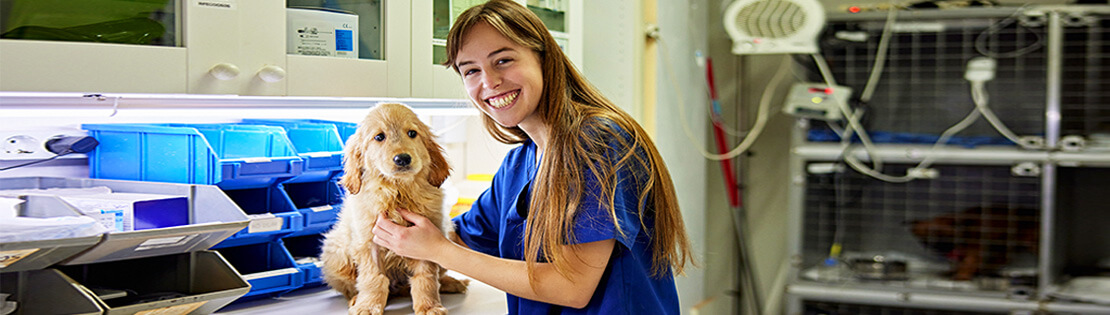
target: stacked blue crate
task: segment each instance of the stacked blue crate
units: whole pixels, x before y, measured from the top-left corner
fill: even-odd
[[[343,194],[337,183],[338,179],[342,172],[343,140],[339,126],[344,123],[326,123],[320,120],[253,120],[249,119],[242,122],[246,124],[269,125],[284,128],[297,153],[305,162],[305,167],[300,175],[282,180],[279,184],[305,219],[303,229],[289,236],[298,236],[322,233],[329,229],[336,219]]]
[[[282,294],[302,287],[304,283],[304,275],[285,246],[281,239],[275,241],[246,245],[216,249],[241,275],[251,286],[250,291],[241,297],[237,302],[281,295]]]
[[[243,122],[246,123],[271,124],[275,125],[298,124],[322,124],[335,126],[340,137],[341,143],[345,143],[347,139],[357,131],[357,124],[353,123],[314,119],[244,119]]]
[[[300,230],[286,236],[287,246],[297,246],[288,250],[299,252],[295,256],[301,257],[297,265],[305,277],[305,285],[313,285],[323,283],[319,263],[311,258],[319,257],[319,245],[318,236],[329,229],[337,220],[344,193],[337,181],[342,174],[343,143],[357,128],[356,124],[321,120],[279,119],[245,119],[242,124],[255,124],[277,126],[285,129],[298,155],[305,160],[305,169],[300,175],[282,180],[278,185],[304,218],[304,224]],[[308,239],[316,241],[302,242],[294,241],[301,239]]]
[[[323,285],[322,262],[318,259],[322,251],[323,234],[313,234],[309,235],[287,237],[282,240],[286,248],[292,256],[298,268],[303,276],[303,287],[310,287]]]
[[[90,177],[101,178],[216,185],[251,218],[247,227],[212,247],[223,255],[238,257],[228,260],[253,286],[244,297],[277,295],[300,287],[304,281],[303,275],[280,240],[305,228],[304,217],[283,189],[282,183],[305,174],[306,159],[297,154],[284,128],[264,125],[228,124],[87,124],[82,126],[101,144],[89,154]],[[252,253],[240,256],[241,251]]]
[[[228,260],[252,283],[252,289],[244,298],[278,295],[303,286],[323,284],[318,259],[323,233],[330,229],[337,219],[344,193],[337,181],[342,174],[343,144],[358,129],[355,123],[305,119],[245,119],[241,123],[219,124],[88,124],[83,127],[102,144],[90,154],[90,177],[217,185],[251,218],[249,226],[211,248],[237,258]]]

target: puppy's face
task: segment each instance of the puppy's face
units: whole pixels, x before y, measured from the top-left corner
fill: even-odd
[[[362,140],[366,145],[366,150],[363,154],[363,167],[374,169],[385,177],[394,179],[403,178],[411,178],[421,173],[424,168],[428,167],[430,160],[429,151],[425,144],[432,135],[429,128],[408,108],[397,104],[384,104],[372,110],[362,123],[365,133]]]
[[[439,187],[451,173],[441,146],[435,142],[429,127],[419,120],[416,114],[406,105],[393,103],[380,104],[371,110],[359,126],[358,131],[347,140],[345,151],[344,175],[340,182],[352,195],[360,192],[363,181],[379,177],[384,180],[397,181],[425,180],[433,186]]]

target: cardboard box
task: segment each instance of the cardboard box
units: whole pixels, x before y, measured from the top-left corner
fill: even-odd
[[[103,194],[68,196],[61,197],[86,215],[95,218],[105,227],[114,232],[122,232],[185,225],[189,224],[188,209],[189,205],[187,197],[183,196],[133,193],[108,193]]]
[[[287,8],[287,54],[321,56],[357,59],[359,54],[358,49],[358,15],[337,10],[310,8]]]

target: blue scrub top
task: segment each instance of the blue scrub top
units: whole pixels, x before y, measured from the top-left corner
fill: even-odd
[[[639,189],[633,180],[623,180],[629,176],[618,176],[615,201],[617,215],[623,235],[617,231],[610,216],[599,205],[604,203],[596,198],[596,192],[584,194],[575,222],[573,243],[584,243],[612,239],[617,240],[608,265],[588,305],[581,310],[525,299],[507,293],[508,314],[679,314],[679,304],[673,276],[669,265],[665,276],[661,278],[652,277],[651,270],[652,264],[650,236],[641,226],[639,213],[636,209]],[[536,174],[536,145],[529,140],[509,152],[494,177],[491,188],[482,193],[469,211],[453,219],[456,232],[471,249],[493,256],[520,260],[524,259],[523,242],[525,219],[528,212],[531,190],[530,185]],[[643,223],[653,229],[653,218],[649,216]],[[587,173],[587,189],[594,186],[589,183],[593,176]],[[652,213],[650,207],[643,213]]]

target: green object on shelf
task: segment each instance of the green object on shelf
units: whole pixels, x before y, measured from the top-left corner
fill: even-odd
[[[161,23],[144,17],[131,18],[62,28],[58,28],[28,25],[15,28],[0,35],[0,38],[35,40],[75,41],[109,43],[136,44],[148,45],[164,35],[165,29]]]

